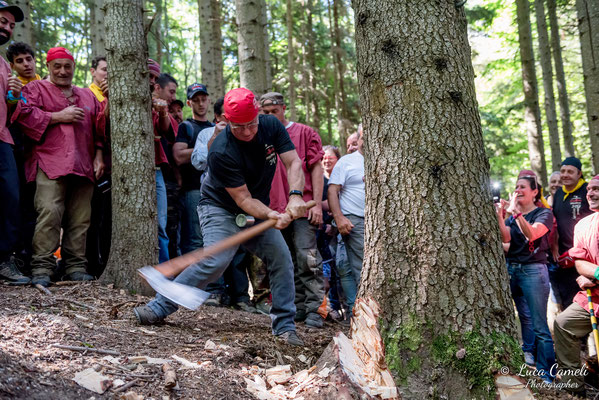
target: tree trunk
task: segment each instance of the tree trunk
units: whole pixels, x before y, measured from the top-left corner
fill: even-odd
[[[562,133],[564,144],[564,151],[565,157],[575,156],[575,151],[572,133],[572,124],[570,114],[569,102],[561,48],[559,28],[556,10],[556,0],[547,0],[549,18],[551,30],[551,45],[554,59],[558,97],[560,108],[560,116],[562,127]]]
[[[286,14],[287,36],[287,42],[288,64],[287,72],[289,85],[287,93],[289,117],[291,121],[297,121],[296,106],[296,94],[295,71],[295,62],[293,28],[293,15],[292,0],[286,0]]]
[[[218,0],[198,0],[200,35],[201,57],[201,68],[202,80],[207,86],[214,103],[219,98],[224,96],[225,90],[223,76],[223,60],[221,44],[222,40],[220,10],[220,5]],[[212,120],[214,116],[212,108],[209,108],[208,119]]]
[[[386,359],[403,398],[487,398],[493,389],[493,365],[504,365],[520,350],[517,342],[506,268],[489,187],[489,164],[485,154],[464,10],[452,2],[391,2],[383,0],[354,0],[356,31],[357,68],[365,142],[366,207],[364,261],[358,297],[373,297],[381,306],[380,329],[385,345]]]
[[[16,23],[13,35],[13,39],[15,42],[19,41],[24,42],[30,45],[35,49],[34,32],[31,19],[31,2],[28,0],[16,0],[10,3],[20,7],[24,15],[24,20],[20,23]]]
[[[262,16],[261,25],[263,26],[264,46],[264,57],[266,68],[266,92],[272,91],[273,83],[272,85],[273,78],[273,74],[271,64],[271,60],[269,48],[270,38],[269,40],[268,21],[271,19],[269,13],[268,5],[266,4],[266,0],[261,0],[261,6],[264,10]]]
[[[238,28],[238,55],[241,86],[251,90],[258,97],[267,92],[270,85],[267,82],[267,69],[265,55],[267,51],[268,45],[265,41],[264,29],[266,22],[266,9],[264,0],[235,0],[236,8],[236,17]]]
[[[151,119],[151,102],[147,63],[148,52],[143,23],[143,0],[106,0],[106,21],[110,28],[106,35],[107,60],[109,68],[111,140],[112,144],[112,191],[113,223],[111,252],[103,280],[131,291],[147,293],[149,289],[138,277],[136,271],[140,266],[156,264],[158,257],[156,194],[154,158],[154,134]]]
[[[350,134],[349,129],[350,124],[346,101],[346,95],[344,85],[344,77],[345,69],[342,56],[343,50],[342,45],[341,32],[339,26],[339,0],[333,0],[333,15],[334,37],[334,43],[333,55],[335,68],[337,76],[338,88],[338,123],[340,146],[344,147]]]
[[[599,173],[599,3],[594,0],[590,1],[586,0],[577,0],[576,4],[579,26],[585,92],[588,124],[592,155],[592,161],[594,174]]]
[[[551,57],[551,51],[544,7],[544,0],[535,0],[535,10],[537,25],[539,48],[539,53],[542,72],[544,92],[544,105],[548,128],[551,153],[551,158],[552,171],[559,171],[562,159],[560,145],[560,138],[558,126],[557,116],[553,83],[553,71]]]
[[[523,86],[525,101],[525,117],[528,140],[529,156],[531,164],[531,168],[538,176],[542,186],[547,187],[547,172],[544,151],[544,145],[542,133],[541,117],[538,98],[538,90],[531,29],[530,18],[530,7],[529,0],[516,0],[520,55],[522,68]]]
[[[307,43],[307,57],[309,66],[310,94],[311,103],[309,108],[307,108],[307,114],[311,115],[312,119],[312,125],[316,130],[320,130],[320,123],[321,119],[319,107],[319,95],[317,85],[317,79],[315,51],[315,34],[313,24],[314,0],[308,0],[307,5],[307,35],[306,39]]]
[[[162,22],[162,0],[153,0],[156,8],[156,15],[155,19],[153,23],[154,32],[156,47],[156,54],[155,59],[158,64],[162,66],[163,56],[162,45],[163,47]]]
[[[105,40],[106,34],[104,22],[105,22],[105,17],[104,0],[92,0],[90,7],[90,33],[91,39],[92,57],[104,56],[106,52]]]

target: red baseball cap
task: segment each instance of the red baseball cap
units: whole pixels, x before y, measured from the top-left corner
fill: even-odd
[[[224,115],[230,122],[243,124],[251,121],[255,119],[259,112],[259,107],[254,95],[251,91],[245,88],[239,88],[229,91],[224,98]]]
[[[49,49],[47,53],[46,62],[47,63],[56,59],[69,59],[74,62],[74,60],[73,56],[70,51],[63,47],[56,47]]]

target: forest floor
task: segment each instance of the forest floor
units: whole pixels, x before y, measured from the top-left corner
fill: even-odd
[[[139,395],[128,399],[250,399],[254,397],[246,389],[247,371],[253,366],[263,369],[288,363],[294,373],[314,365],[336,332],[349,330],[336,323],[326,323],[324,328],[319,330],[307,329],[304,324],[298,324],[298,335],[307,343],[305,347],[288,346],[275,340],[270,331],[270,318],[265,315],[251,314],[227,308],[203,307],[196,311],[181,310],[168,318],[166,325],[143,327],[137,324],[131,308],[149,301],[146,297],[128,294],[97,283],[51,286],[51,296],[30,287],[20,288],[0,285],[0,399],[95,399],[114,398],[131,391]],[[126,384],[135,381],[129,389],[117,393],[118,388],[110,388],[103,394],[97,394],[80,386],[73,381],[75,374],[92,367],[114,382],[119,379]],[[172,389],[166,389],[160,364],[144,362],[138,356],[169,360],[176,371],[178,385]],[[111,355],[58,349],[55,344],[116,351],[118,355]],[[564,391],[544,390],[536,396],[541,399],[572,399]],[[173,356],[188,360],[194,367],[174,360]]]

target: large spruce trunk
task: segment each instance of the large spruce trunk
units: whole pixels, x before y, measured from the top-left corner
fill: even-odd
[[[264,31],[266,23],[266,5],[264,0],[235,0],[236,8],[236,19],[238,27],[237,38],[238,36],[238,55],[241,86],[251,90],[258,97],[267,92],[270,85],[267,82],[267,65],[266,56],[268,45]]]
[[[126,288],[136,292],[148,292],[149,287],[143,284],[136,273],[137,268],[157,262],[158,255],[154,141],[154,135],[151,117],[151,105],[147,61],[148,53],[143,24],[143,0],[106,0],[106,23],[112,28],[107,31],[106,43],[109,71],[111,139],[112,143],[112,206],[113,220],[111,252],[103,281],[114,283],[116,287]]]
[[[366,223],[364,264],[358,297],[373,297],[381,305],[380,328],[386,347],[386,358],[403,398],[479,398],[493,393],[493,369],[508,362],[519,352],[509,290],[508,279],[489,187],[489,165],[484,150],[481,127],[474,87],[474,78],[464,10],[450,1],[435,2],[372,0],[354,0],[358,75],[365,141]]]
[[[220,5],[218,0],[198,0],[199,12],[200,37],[201,55],[201,70],[203,83],[207,85],[209,92],[213,102],[224,95],[225,91],[223,75],[223,60],[221,43],[222,39],[221,26]],[[212,120],[215,115],[211,106],[208,111],[208,120]]]
[[[536,173],[540,180],[542,186],[547,187],[547,172],[545,159],[540,110],[538,96],[538,90],[530,18],[530,5],[529,0],[516,0],[518,32],[523,84],[525,111],[524,109],[526,128],[528,139],[529,158],[531,165],[531,169]]]
[[[584,82],[586,101],[587,116],[592,154],[592,161],[594,173],[599,173],[599,2],[596,0],[577,0],[576,4],[579,26]]]
[[[548,128],[551,154],[551,163],[552,171],[559,171],[562,159],[560,145],[560,138],[558,126],[553,81],[553,70],[551,56],[551,50],[544,6],[544,0],[535,0],[535,13],[536,17],[539,47],[539,56],[541,65],[544,94],[544,105]]]

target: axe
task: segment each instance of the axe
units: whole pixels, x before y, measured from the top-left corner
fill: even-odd
[[[242,231],[230,237],[205,248],[201,248],[162,263],[154,267],[148,266],[139,269],[138,272],[148,283],[154,290],[170,300],[188,309],[194,310],[204,303],[211,294],[198,288],[171,281],[169,278],[173,278],[179,274],[190,265],[197,263],[209,257],[217,254],[231,247],[239,245],[269,229],[275,227],[277,219],[270,219]],[[315,206],[316,202],[312,200],[306,203],[308,209]]]

